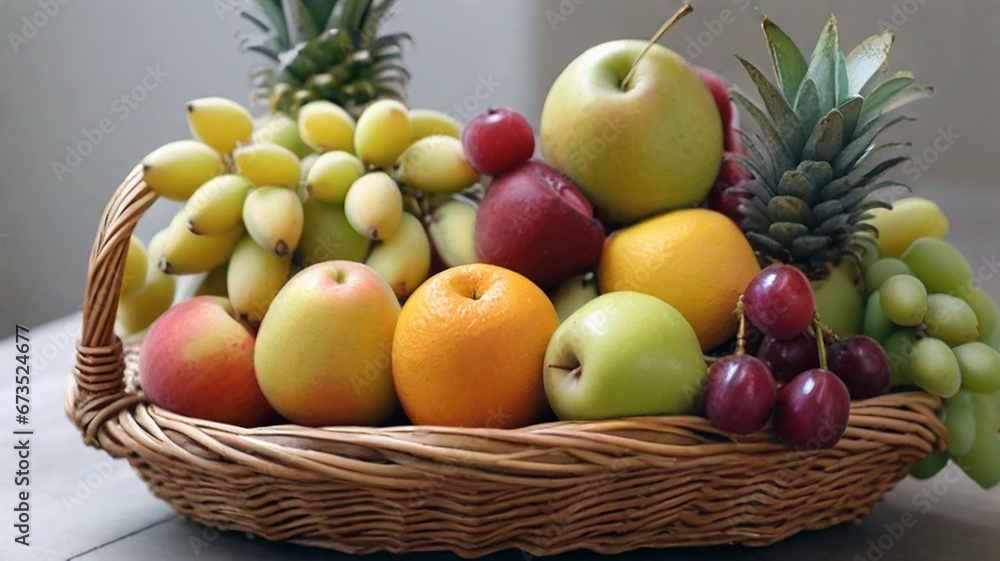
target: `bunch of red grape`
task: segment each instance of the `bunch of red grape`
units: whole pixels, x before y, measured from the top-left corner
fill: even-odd
[[[782,441],[795,449],[819,449],[833,447],[845,432],[848,423],[851,399],[863,399],[887,392],[890,386],[891,368],[887,354],[875,340],[865,336],[852,336],[837,340],[827,349],[825,339],[836,337],[823,328],[816,317],[816,304],[810,281],[795,266],[771,265],[763,270],[751,280],[741,299],[737,313],[740,317],[740,330],[736,354],[719,359],[709,368],[707,384],[702,397],[702,405],[709,420],[719,429],[738,434],[748,434],[759,430],[771,419],[775,431]],[[745,352],[746,320],[765,335],[755,357]]]

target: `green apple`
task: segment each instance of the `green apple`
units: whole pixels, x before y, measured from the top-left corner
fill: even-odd
[[[541,118],[541,148],[546,160],[570,176],[589,197],[600,218],[611,222],[626,223],[669,210],[694,205],[703,200],[713,185],[720,167],[723,151],[723,134],[721,118],[711,93],[682,57],[667,48],[654,44],[637,66],[635,74],[623,92],[622,81],[646,43],[638,40],[618,40],[590,48],[569,64],[554,82],[545,101]]]
[[[677,310],[655,297],[631,291],[622,291],[602,295],[584,305],[561,324],[554,334],[547,349],[544,365],[544,385],[550,405],[560,420],[602,419],[631,416],[685,414],[695,410],[708,373],[694,329]]]
[[[587,274],[570,278],[559,285],[551,292],[550,299],[556,309],[560,322],[564,321],[584,305],[598,297],[599,290],[596,278],[591,272]]]

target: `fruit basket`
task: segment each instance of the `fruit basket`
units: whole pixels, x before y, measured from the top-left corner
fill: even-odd
[[[512,547],[541,556],[581,548],[609,554],[638,548],[723,544],[768,545],[804,530],[817,530],[863,517],[922,458],[946,445],[947,433],[936,413],[942,400],[925,392],[892,393],[852,403],[849,426],[835,448],[796,452],[780,442],[769,427],[747,436],[734,436],[714,428],[706,418],[690,416],[641,417],[592,422],[554,422],[517,429],[466,429],[430,426],[308,428],[291,424],[248,429],[181,416],[150,404],[136,385],[136,349],[124,346],[113,330],[130,236],[138,219],[157,197],[136,167],[122,183],[105,210],[90,257],[81,335],[74,372],[66,396],[66,411],[88,444],[128,461],[154,493],[182,515],[211,527],[351,553],[447,551],[471,558]]]

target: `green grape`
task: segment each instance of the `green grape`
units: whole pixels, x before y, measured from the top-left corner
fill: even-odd
[[[951,293],[958,290],[972,279],[973,273],[967,260],[958,250],[943,240],[925,237],[914,241],[902,256],[902,260],[909,266],[915,276],[923,282],[929,292],[936,293]]]
[[[893,323],[903,326],[916,326],[924,319],[927,309],[927,292],[921,281],[911,275],[901,274],[892,276],[884,281],[879,289],[880,301],[883,312]]]
[[[946,398],[955,394],[960,389],[961,379],[959,366],[956,358],[947,344],[940,340],[932,337],[926,337],[916,342],[912,350],[910,358],[910,378],[917,385],[932,394]]]
[[[948,453],[953,456],[960,456],[968,453],[972,448],[976,435],[976,424],[973,405],[972,394],[960,389],[955,395],[945,400],[945,415],[944,422],[948,432]]]
[[[992,393],[1000,391],[1000,355],[995,349],[984,343],[976,341],[963,344],[952,349],[960,367],[963,389],[975,393]]]
[[[967,454],[955,458],[956,462],[966,474],[984,489],[989,489],[1000,482],[1000,436],[997,432],[1000,427],[1000,403],[998,403],[997,394],[975,394],[972,399],[976,426],[975,440],[970,450]]]
[[[893,333],[886,338],[883,345],[888,357],[892,371],[891,382],[892,387],[911,385],[910,358],[916,339],[916,332],[911,329],[903,329]]]
[[[982,290],[971,287],[970,287],[955,294],[963,299],[972,309],[975,313],[980,326],[980,330],[981,340],[995,332],[1000,325],[1000,309],[988,294]]]
[[[881,258],[873,264],[866,270],[864,275],[867,292],[870,294],[878,290],[885,281],[889,278],[896,275],[911,275],[913,274],[909,267],[900,258]]]
[[[891,321],[884,313],[881,306],[880,297],[879,292],[874,292],[869,297],[866,306],[862,333],[881,343],[892,333],[894,327]]]
[[[975,313],[969,305],[959,298],[945,294],[932,294],[927,297],[927,312],[924,320],[927,334],[942,340],[953,346],[977,340],[980,334],[979,323]]]
[[[919,479],[929,479],[942,470],[947,464],[949,457],[947,452],[935,449],[928,457],[918,462],[911,468],[910,475]]]

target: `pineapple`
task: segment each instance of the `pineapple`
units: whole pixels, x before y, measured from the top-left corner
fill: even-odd
[[[411,39],[405,32],[378,36],[378,27],[393,11],[394,0],[246,0],[239,14],[260,29],[262,35],[241,37],[241,50],[259,53],[269,59],[270,63],[251,69],[252,101],[267,100],[272,112],[294,114],[303,104],[320,99],[329,100],[351,112],[355,117],[368,102],[383,97],[402,99],[409,74],[401,62],[402,43]]]
[[[759,135],[740,131],[747,155],[738,159],[756,179],[736,187],[746,199],[741,205],[743,231],[763,264],[775,260],[797,266],[814,280],[821,313],[834,330],[846,334],[860,330],[862,294],[848,295],[843,287],[851,288],[851,282],[826,282],[831,275],[857,277],[857,265],[878,231],[865,221],[875,207],[889,208],[889,203],[870,195],[876,190],[901,184],[884,178],[885,174],[908,159],[902,155],[886,156],[907,143],[872,144],[883,131],[909,118],[896,115],[897,108],[931,94],[930,87],[916,86],[911,72],[899,72],[887,77],[883,69],[894,36],[888,30],[868,38],[846,55],[840,50],[836,20],[831,15],[808,62],[790,38],[778,26],[765,17],[762,24],[776,80],[772,84],[752,63],[739,58],[763,100],[763,109],[737,91],[730,92],[733,100],[743,106],[759,127]],[[821,294],[827,283],[835,294]],[[828,316],[845,318],[832,323]],[[823,306],[824,296],[832,302]]]

